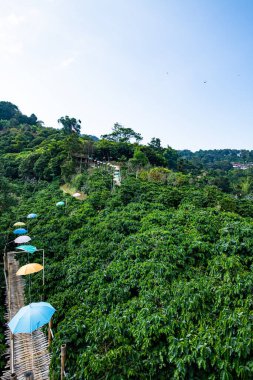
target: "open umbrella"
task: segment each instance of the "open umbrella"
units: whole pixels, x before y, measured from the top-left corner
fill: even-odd
[[[32,219],[37,217],[37,214],[33,213],[29,214],[27,216],[28,219]]]
[[[74,193],[72,196],[76,198],[80,197],[81,195],[81,194],[77,192],[78,193]]]
[[[66,204],[62,201],[60,201],[56,203],[56,206],[63,206]]]
[[[42,270],[43,268],[43,266],[37,263],[32,263],[22,266],[16,273],[16,275],[27,275],[29,274],[38,272]]]
[[[15,222],[13,226],[16,227],[21,227],[27,225],[23,222],[16,222],[16,224]]]
[[[15,243],[20,244],[29,242],[31,239],[29,236],[25,235],[21,236],[20,236],[14,240]]]
[[[44,270],[45,264],[45,253],[44,249],[38,249],[34,246],[30,245],[19,245],[21,246],[17,246],[16,249],[24,251],[32,254],[36,251],[38,251],[36,252],[42,251],[43,257],[43,285],[44,287],[45,279],[45,268]],[[29,254],[28,256],[28,262],[29,260]]]
[[[32,254],[36,251],[37,251],[37,248],[35,246],[29,245],[21,245],[17,247],[16,248],[16,249],[24,251]]]
[[[14,234],[19,235],[24,234],[28,232],[26,229],[22,228],[17,228],[19,229],[15,229],[13,232]]]
[[[35,303],[31,303],[28,305],[21,308],[8,324],[10,329],[13,334],[20,333],[31,333],[40,327],[49,322],[52,316],[56,310],[55,310],[53,306],[46,302],[39,302]]]

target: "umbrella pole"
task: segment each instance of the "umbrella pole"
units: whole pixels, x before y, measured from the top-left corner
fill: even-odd
[[[52,331],[51,333],[52,329],[52,318],[51,318],[48,325],[48,346],[50,346],[52,341]]]
[[[31,315],[30,317],[30,328],[31,334],[30,332],[31,340],[31,344],[32,354],[32,358],[31,367],[32,367],[31,369],[33,372],[34,368],[34,360],[33,345],[33,337],[32,328]],[[30,305],[29,305],[30,307],[32,306]],[[30,278],[30,275],[29,276]]]
[[[11,372],[13,375],[14,371],[14,336],[11,332],[10,336],[11,346]]]
[[[31,341],[32,355],[32,364],[31,362],[32,366],[32,373],[34,370],[34,359],[33,344],[33,332],[31,332]]]
[[[8,261],[8,265],[7,263],[8,267],[8,300],[9,314],[10,318],[12,317],[11,308],[11,281],[10,277],[11,267],[12,263]]]
[[[66,352],[66,344],[62,344],[61,347],[61,380],[64,380],[65,376],[65,368]]]
[[[9,318],[11,319],[12,314],[11,309],[11,279],[12,267],[12,263],[11,261],[10,263],[8,259],[8,298],[9,314]],[[10,334],[10,347],[11,353],[10,357],[11,365],[11,374],[15,373],[14,372],[14,336],[11,331]]]
[[[31,276],[29,273],[29,303],[31,303]]]

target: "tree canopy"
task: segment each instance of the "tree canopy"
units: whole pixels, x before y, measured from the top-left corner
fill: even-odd
[[[15,117],[20,112],[17,106],[13,104],[10,102],[4,101],[0,101],[0,120],[10,120],[10,119]]]
[[[104,139],[117,142],[121,142],[130,143],[131,139],[134,139],[137,143],[141,141],[143,139],[141,135],[130,128],[126,128],[121,125],[122,124],[116,123],[115,123],[112,129],[112,133],[100,136]]]
[[[39,275],[33,278],[31,292],[33,303],[43,298],[57,308],[54,317],[54,338],[51,350],[50,380],[58,380],[60,364],[59,348],[63,342],[67,344],[66,372],[69,379],[86,380],[109,379],[212,380],[253,379],[252,303],[253,231],[253,169],[235,170],[231,164],[234,159],[250,161],[252,151],[177,151],[169,146],[162,148],[160,139],[154,137],[148,145],[141,145],[134,132],[119,125],[113,130],[114,136],[96,141],[88,136],[80,136],[80,121],[67,116],[60,119],[63,131],[21,121],[11,118],[3,120],[0,143],[0,246],[2,250],[11,237],[13,223],[34,210],[40,217],[29,222],[29,230],[35,246],[45,249],[47,259],[46,282],[44,290]],[[79,200],[64,192],[66,188],[83,193],[83,199]],[[113,186],[113,175],[120,168],[121,186]],[[0,351],[4,351],[3,322],[0,326]],[[63,210],[54,204],[64,198],[66,206]],[[0,287],[1,305],[4,305],[5,289]],[[41,254],[34,252],[33,261],[41,262]],[[4,322],[4,308],[0,306],[0,321]],[[19,255],[20,265],[25,263],[26,255]],[[4,367],[4,356],[0,355],[0,367]],[[7,109],[17,111],[14,105],[7,105]],[[1,270],[0,281],[5,283]]]
[[[0,130],[7,127],[16,126],[21,125],[19,124],[35,125],[39,124],[39,125],[43,124],[43,122],[38,120],[35,114],[31,114],[31,116],[30,117],[23,114],[21,112],[16,105],[15,105],[10,102],[4,101],[0,101]]]
[[[62,125],[63,131],[64,133],[68,135],[69,134],[75,133],[79,135],[80,135],[81,127],[81,120],[78,120],[74,118],[70,118],[69,116],[64,116],[66,117],[62,117],[57,121]]]

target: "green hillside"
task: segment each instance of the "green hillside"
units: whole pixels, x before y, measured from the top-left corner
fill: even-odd
[[[110,133],[97,141],[85,135],[81,136],[78,130],[45,128],[41,123],[14,122],[12,114],[1,121],[0,149],[1,167],[0,173],[1,249],[12,239],[12,223],[25,219],[27,214],[35,212],[39,218],[29,221],[29,230],[34,246],[46,249],[45,286],[43,290],[41,274],[32,276],[32,301],[47,300],[57,309],[53,319],[54,340],[52,345],[51,380],[59,379],[60,344],[67,343],[67,378],[78,380],[164,379],[253,379],[253,346],[252,329],[253,307],[252,293],[253,287],[252,257],[253,239],[252,170],[232,169],[233,153],[228,166],[210,167],[210,159],[196,161],[196,156],[179,152],[170,147],[163,148],[156,137],[147,145],[141,145],[141,135],[116,123]],[[82,201],[60,190],[65,182],[70,187],[87,195]],[[119,165],[122,179],[121,186],[113,186],[113,171],[108,162]],[[33,256],[34,262],[42,262],[38,251]],[[223,153],[212,151],[218,163]],[[65,207],[56,207],[57,201],[65,201]],[[20,253],[20,262],[25,264],[26,256]],[[4,340],[2,335],[0,350],[4,351]],[[0,298],[4,301],[4,288]]]

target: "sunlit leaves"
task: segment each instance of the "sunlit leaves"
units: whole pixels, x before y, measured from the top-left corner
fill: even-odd
[[[110,193],[110,175],[103,171],[96,171],[84,178],[88,191],[88,198],[83,203],[67,196],[67,208],[60,210],[53,205],[63,196],[56,183],[47,188],[38,187],[38,191],[19,208],[19,216],[28,213],[32,208],[41,215],[30,227],[36,246],[46,248],[46,298],[57,308],[54,318],[55,337],[52,348],[52,379],[58,379],[60,361],[59,348],[62,343],[67,343],[68,350],[67,371],[72,379],[193,379],[250,379],[253,373],[252,356],[253,286],[252,263],[252,221],[233,213],[224,213],[216,207],[223,195],[212,187],[197,190],[186,184],[180,187],[152,181],[148,182],[131,177],[126,179],[118,190]],[[32,281],[32,296],[40,298],[41,278],[37,277]],[[39,254],[34,255],[39,260]]]

